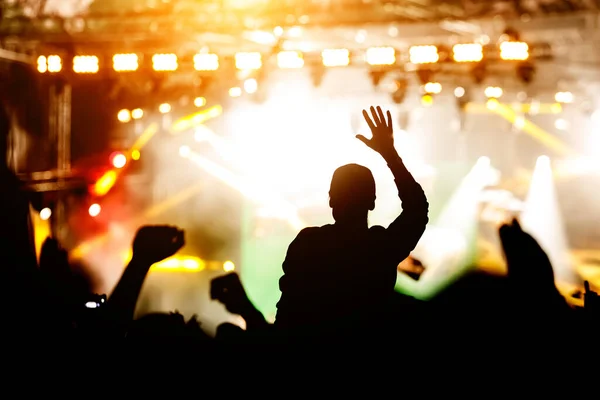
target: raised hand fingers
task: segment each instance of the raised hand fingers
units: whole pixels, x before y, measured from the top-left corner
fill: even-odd
[[[366,121],[369,126],[369,127],[372,131],[375,129],[375,125],[374,125],[373,121],[366,110],[363,110],[363,117],[364,117]]]
[[[387,125],[388,127],[392,127],[392,121],[391,112],[388,110],[386,114],[387,114]]]
[[[386,121],[384,114],[381,108],[378,105],[377,110],[379,118],[380,125],[385,125]]]
[[[376,109],[375,108],[374,106],[371,106],[370,109],[372,116],[373,119],[375,123],[375,125],[380,126],[382,121],[381,121]]]

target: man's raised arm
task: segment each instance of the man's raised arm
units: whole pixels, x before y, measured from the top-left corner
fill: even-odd
[[[407,169],[394,146],[393,131],[391,113],[387,111],[387,122],[381,107],[371,107],[371,118],[365,109],[363,114],[373,134],[372,138],[368,139],[361,135],[356,137],[382,156],[387,163],[394,177],[399,197],[402,203],[403,211],[392,223],[387,230],[391,240],[400,239],[394,245],[400,262],[410,254],[417,244],[424,232],[428,221],[428,212],[429,206],[423,189]]]

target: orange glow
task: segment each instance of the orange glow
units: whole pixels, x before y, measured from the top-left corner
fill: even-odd
[[[112,188],[116,182],[117,178],[117,172],[113,170],[109,170],[94,184],[94,194],[98,196],[103,196],[107,194]]]

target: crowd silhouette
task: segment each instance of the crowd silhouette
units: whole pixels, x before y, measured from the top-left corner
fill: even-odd
[[[428,332],[447,338],[453,333],[480,332],[482,326],[500,329],[485,331],[486,335],[496,332],[515,337],[525,329],[541,333],[543,341],[562,327],[593,326],[598,317],[600,300],[586,282],[584,308],[571,307],[557,289],[548,256],[532,236],[524,232],[516,219],[502,226],[498,231],[508,267],[507,277],[496,277],[477,271],[464,276],[430,301],[419,301],[394,291],[399,264],[411,254],[424,232],[428,221],[428,202],[424,192],[408,170],[395,149],[390,112],[384,113],[379,106],[363,113],[373,135],[370,139],[360,135],[356,138],[379,154],[393,174],[403,212],[387,227],[369,226],[368,215],[375,207],[375,181],[369,168],[354,164],[339,167],[333,175],[329,195],[334,223],[302,230],[288,248],[280,284],[281,294],[274,323],[269,323],[249,298],[238,275],[230,273],[213,280],[207,296],[222,303],[229,312],[245,319],[245,329],[230,323],[220,325],[215,336],[208,335],[195,317],[188,320],[177,312],[148,314],[135,320],[134,312],[142,286],[151,266],[175,254],[185,243],[184,231],[172,226],[144,226],[139,229],[132,244],[133,257],[110,295],[91,293],[86,282],[69,264],[68,253],[54,237],[45,240],[38,263],[33,243],[29,207],[32,198],[9,168],[6,157],[7,139],[11,121],[5,110],[0,107],[0,175],[2,191],[0,198],[0,236],[3,291],[4,332],[12,335],[63,336],[79,337],[96,336],[132,339],[170,337],[192,338],[202,347],[265,343],[279,345],[324,342],[378,343],[389,349],[399,344],[416,343]],[[88,302],[96,302],[97,308],[85,307]],[[530,339],[539,342],[540,335]]]

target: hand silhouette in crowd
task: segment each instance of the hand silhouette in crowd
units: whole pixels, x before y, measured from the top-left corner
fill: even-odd
[[[218,301],[223,304],[228,311],[233,314],[241,315],[243,314],[253,307],[253,306],[246,293],[238,274],[234,272],[226,275],[215,278],[211,281],[210,292],[211,298]]]
[[[146,263],[153,264],[161,261],[173,255],[183,247],[185,243],[184,235],[184,231],[172,226],[144,226],[137,231],[133,244],[133,259]]]
[[[555,289],[555,285],[553,269],[550,261],[546,253],[532,236],[523,231],[517,219],[513,219],[511,223],[503,225],[499,231],[501,241],[507,264],[509,278],[516,284],[529,290],[540,291],[546,291],[549,289]]]
[[[372,138],[368,139],[362,135],[358,135],[355,137],[361,141],[370,148],[385,157],[395,154],[392,119],[390,111],[386,111],[387,117],[387,122],[381,107],[371,107],[370,109],[372,117],[370,117],[367,111],[363,109],[363,115],[372,132]]]
[[[585,310],[594,315],[598,315],[600,311],[600,296],[595,292],[590,289],[589,281],[585,281],[584,284],[585,291],[584,294],[584,306]]]
[[[215,278],[211,281],[210,294],[211,298],[222,303],[230,313],[240,315],[246,321],[247,329],[250,330],[257,328],[262,328],[269,325],[262,314],[253,304],[249,298],[237,273],[233,272],[223,276]]]
[[[514,219],[512,223],[503,225],[500,229],[500,237],[507,264],[509,281],[519,300],[524,301],[530,308],[540,315],[546,315],[546,312],[563,312],[568,309],[568,305],[556,287],[552,265],[546,253],[532,236],[523,231],[518,221]]]

